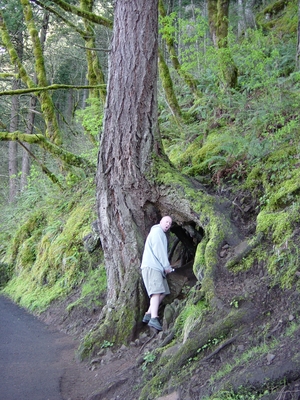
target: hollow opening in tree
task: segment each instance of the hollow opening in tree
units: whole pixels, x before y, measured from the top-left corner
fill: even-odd
[[[169,241],[170,248],[169,255],[169,260],[175,271],[168,275],[168,281],[170,288],[171,294],[165,298],[164,303],[170,303],[176,298],[180,299],[185,297],[185,293],[197,283],[197,279],[193,271],[193,267],[196,250],[198,245],[204,237],[204,232],[202,228],[197,227],[193,220],[180,225],[173,222],[170,232]]]

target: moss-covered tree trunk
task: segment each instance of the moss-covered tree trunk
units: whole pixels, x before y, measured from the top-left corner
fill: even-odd
[[[40,40],[37,29],[35,24],[31,7],[29,0],[20,0],[23,8],[24,16],[25,21],[31,38],[33,49],[34,56],[35,60],[35,71],[38,83],[38,85],[44,87],[48,85],[47,81],[45,63],[44,64],[43,46]],[[48,91],[41,91],[38,97],[40,101],[42,110],[46,125],[46,136],[50,138],[50,140],[57,144],[61,144],[62,139],[61,134],[59,129],[54,106],[52,99]]]
[[[86,30],[87,34],[83,37],[85,41],[86,47],[87,68],[88,68],[87,76],[90,85],[96,85],[103,84],[100,88],[94,88],[90,89],[90,97],[100,98],[104,105],[106,98],[106,89],[104,85],[105,81],[104,80],[104,75],[97,55],[95,39],[95,32],[94,27],[92,23],[86,19],[84,19],[84,23]],[[81,8],[85,11],[92,13],[93,12],[94,0],[81,0],[80,2]]]
[[[211,36],[214,44],[219,50],[220,60],[220,65],[221,79],[226,87],[232,88],[236,87],[237,83],[237,69],[231,55],[230,51],[228,47],[228,26],[229,4],[229,0],[208,0],[208,10],[209,24]]]
[[[297,41],[296,58],[296,70],[299,71],[300,69],[300,0],[298,0],[298,22],[297,37]]]
[[[111,49],[108,94],[103,131],[100,148],[97,175],[97,204],[101,242],[103,247],[108,281],[107,306],[103,310],[102,318],[98,328],[86,340],[81,351],[82,356],[92,353],[105,339],[115,342],[125,341],[132,338],[145,306],[146,297],[142,289],[140,275],[140,261],[145,239],[151,225],[158,222],[161,215],[170,214],[179,225],[190,223],[204,230],[205,238],[198,247],[194,265],[194,273],[199,277],[204,274],[203,287],[209,299],[214,296],[214,273],[218,261],[217,254],[222,243],[234,244],[240,238],[230,222],[227,204],[220,199],[209,196],[198,183],[190,180],[178,173],[170,164],[163,152],[157,122],[157,37],[158,33],[157,18],[157,1],[139,0],[117,0],[115,8],[114,34]]]
[[[169,69],[165,61],[162,50],[160,48],[159,51],[159,62],[158,60],[159,72],[160,78],[163,86],[166,98],[166,100],[172,112],[174,118],[177,123],[179,123],[182,118],[182,112],[181,110],[174,91],[173,84]]]
[[[200,98],[201,94],[198,88],[198,82],[193,76],[183,69],[180,63],[175,47],[174,40],[168,29],[166,29],[164,33],[164,37],[173,67],[182,78],[190,89],[193,94],[195,98]],[[162,24],[164,24],[164,19],[167,15],[164,5],[163,0],[159,0],[159,13],[162,18]]]
[[[8,167],[9,177],[9,202],[12,203],[15,201],[18,190],[17,178],[18,174],[17,156],[18,150],[18,144],[15,142],[9,142],[9,159],[8,163],[9,163]],[[20,105],[19,96],[12,96],[11,107],[11,113],[10,126],[9,128],[12,133],[14,131],[18,128],[19,118],[18,119]],[[14,89],[18,88],[20,83],[18,79],[14,79],[13,84]]]

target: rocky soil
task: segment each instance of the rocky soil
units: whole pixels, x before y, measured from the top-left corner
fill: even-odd
[[[164,396],[154,398],[170,400],[194,400],[202,399],[218,390],[223,390],[223,399],[238,399],[242,397],[230,397],[235,390],[245,387],[245,399],[263,398],[265,400],[300,400],[300,303],[299,293],[295,290],[284,291],[277,286],[271,286],[263,262],[247,273],[233,274],[221,266],[218,271],[219,277],[216,289],[219,301],[218,307],[227,313],[234,307],[242,309],[244,303],[252,308],[251,318],[242,331],[234,335],[207,348],[187,362],[181,371],[174,371],[170,384],[165,386]],[[110,341],[93,359],[83,362],[78,361],[75,354],[69,369],[67,369],[61,383],[63,398],[67,400],[112,400],[116,399],[129,400],[139,399],[140,393],[149,379],[158,372],[155,366],[158,360],[148,360],[146,355],[170,342],[169,347],[161,351],[164,356],[171,357],[182,345],[182,339],[170,339],[171,330],[164,321],[164,332],[157,334],[141,323],[139,335],[134,342],[120,348],[110,347]],[[75,337],[78,347],[81,338],[96,324],[100,309],[77,309],[70,313],[66,311],[67,303],[76,299],[76,292],[72,297],[60,303],[55,304],[41,316],[42,320]],[[216,373],[228,365],[233,365],[224,376],[211,380]],[[228,249],[221,250],[220,256],[224,258]],[[207,316],[206,321],[214,318]],[[173,379],[177,374],[180,379]],[[149,393],[149,400],[153,398]],[[180,302],[175,300],[175,305]]]

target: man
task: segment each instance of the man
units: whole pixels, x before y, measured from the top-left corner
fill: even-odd
[[[143,322],[161,332],[162,327],[158,317],[158,312],[159,306],[164,297],[170,292],[166,277],[167,274],[173,271],[168,259],[167,244],[167,238],[165,233],[170,229],[173,220],[168,216],[164,216],[161,220],[159,224],[153,226],[146,240],[143,254],[141,267],[143,280],[148,294],[150,298],[150,305],[148,311],[144,314]]]

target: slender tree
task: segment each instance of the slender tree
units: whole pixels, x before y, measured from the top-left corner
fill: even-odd
[[[20,188],[22,192],[26,187],[27,183],[27,179],[29,175],[30,171],[30,143],[23,143],[22,160],[21,186]],[[26,123],[26,131],[25,129],[26,134],[33,134],[34,130],[35,113],[37,104],[37,98],[34,94],[30,96],[28,113]],[[46,10],[44,13],[43,20],[39,36],[42,48],[44,49],[49,22],[50,13]],[[34,81],[37,85],[37,79],[35,74]]]
[[[208,0],[208,9],[209,25],[212,39],[214,44],[220,51],[220,68],[223,82],[226,86],[232,88],[236,87],[237,81],[237,69],[231,56],[230,52],[228,48],[228,26],[229,4],[229,0]]]
[[[297,70],[300,70],[300,0],[298,0],[298,22],[297,37],[297,41],[296,58],[296,66]]]

